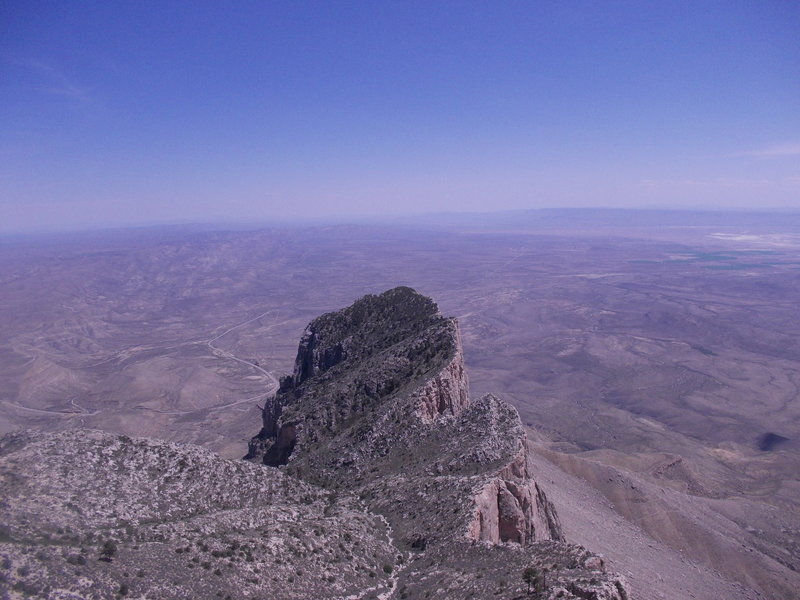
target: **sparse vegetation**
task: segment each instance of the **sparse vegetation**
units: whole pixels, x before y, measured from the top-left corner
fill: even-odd
[[[545,585],[545,574],[534,567],[528,566],[522,573],[522,578],[527,587],[528,594],[534,593],[538,595],[544,591]]]

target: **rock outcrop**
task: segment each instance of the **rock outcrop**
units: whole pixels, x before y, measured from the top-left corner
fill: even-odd
[[[474,498],[475,506],[474,515],[468,529],[471,539],[487,541],[492,543],[513,542],[524,544],[540,539],[560,539],[562,535],[555,509],[535,482],[530,480],[518,482],[500,478],[495,478],[486,483],[480,493]]]
[[[430,424],[445,415],[458,416],[469,403],[469,396],[468,383],[463,364],[463,357],[459,340],[456,353],[450,362],[443,367],[441,371],[413,392],[413,401],[417,407],[417,416],[422,422]]]
[[[514,408],[491,395],[471,404],[457,320],[443,317],[434,303],[409,288],[400,287],[377,296],[367,296],[346,309],[314,319],[302,336],[292,377],[283,379],[278,395],[264,407],[262,431],[252,440],[247,458],[272,466],[287,465],[288,470],[318,484],[351,490],[355,487],[370,496],[383,493],[382,486],[389,479],[399,488],[420,484],[419,478],[446,476],[452,490],[480,488],[480,492],[454,496],[455,505],[446,507],[449,534],[458,531],[468,538],[492,543],[515,542],[524,545],[534,541],[563,538],[555,511],[528,473],[524,431]],[[422,529],[421,519],[403,518],[389,507],[379,511],[402,530]],[[431,510],[420,507],[420,514]]]
[[[552,590],[559,589],[563,597],[621,598],[625,588],[621,578],[595,570],[583,580],[570,570],[592,563],[590,553],[565,543],[556,511],[529,472],[526,436],[516,409],[492,395],[471,400],[457,321],[441,315],[434,302],[402,286],[376,296],[366,296],[348,308],[316,318],[303,333],[292,375],[283,378],[276,398],[265,406],[261,431],[250,443],[247,459],[280,468],[311,483],[361,498],[368,510],[386,519],[398,548],[411,558],[397,577],[405,598],[431,595],[430,570],[436,564],[436,598],[495,595],[497,581],[479,576],[465,584],[463,565],[524,569],[526,564],[548,564]]]

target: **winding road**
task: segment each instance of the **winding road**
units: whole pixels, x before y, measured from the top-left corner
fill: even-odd
[[[232,353],[212,344],[232,331],[258,320],[276,311],[271,310],[231,327],[220,334],[205,342],[215,356],[222,358],[233,360],[251,367],[270,380],[272,387],[268,391],[253,398],[242,400],[220,407],[215,407],[214,410],[255,399],[271,394],[277,391],[279,384],[278,380],[268,371],[249,361],[239,358]]]

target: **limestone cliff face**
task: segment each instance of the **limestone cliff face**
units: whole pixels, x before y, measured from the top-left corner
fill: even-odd
[[[488,481],[474,498],[475,506],[472,519],[468,527],[468,538],[494,543],[515,542],[524,545],[532,541],[548,539],[558,540],[563,538],[555,508],[548,500],[534,480],[516,480],[497,477]]]
[[[295,388],[305,381],[331,368],[346,358],[347,354],[346,348],[348,344],[347,339],[335,343],[329,346],[320,348],[317,331],[315,327],[316,321],[307,327],[300,341],[294,372],[292,378],[292,383]]]
[[[516,446],[516,452],[510,453],[509,462],[495,472],[494,476],[484,481],[473,498],[474,508],[467,530],[467,537],[493,543],[514,542],[524,545],[533,541],[550,539],[555,540],[563,539],[560,523],[555,508],[529,473],[527,440],[515,409],[505,404],[505,409],[514,413],[514,426],[507,441]]]
[[[418,388],[412,394],[412,401],[417,407],[417,417],[425,423],[431,423],[445,415],[458,416],[469,403],[469,386],[463,362],[463,354],[460,339],[458,335],[455,354],[448,364],[443,367],[441,371]]]

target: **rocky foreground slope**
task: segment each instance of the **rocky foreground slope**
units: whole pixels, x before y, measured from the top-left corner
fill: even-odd
[[[283,378],[277,395],[264,406],[262,431],[251,441],[247,458],[255,463],[228,461],[200,448],[84,430],[47,434],[28,432],[7,435],[0,444],[1,527],[0,539],[0,593],[4,597],[87,598],[138,597],[165,598],[568,598],[627,599],[623,580],[604,571],[602,559],[563,541],[555,509],[529,474],[525,436],[515,408],[492,396],[470,400],[456,321],[441,316],[434,302],[405,287],[366,297],[346,309],[319,317],[310,324],[302,338],[293,375]],[[534,568],[533,586],[523,581],[522,572]]]

